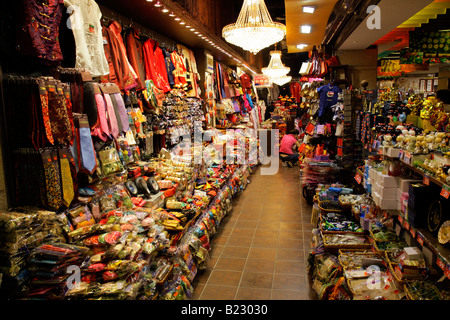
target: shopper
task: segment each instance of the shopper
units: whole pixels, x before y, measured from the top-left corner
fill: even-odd
[[[286,163],[289,167],[293,167],[298,161],[299,153],[294,152],[294,148],[297,149],[300,147],[300,143],[298,140],[299,131],[296,128],[290,131],[282,138],[279,152],[281,161]]]

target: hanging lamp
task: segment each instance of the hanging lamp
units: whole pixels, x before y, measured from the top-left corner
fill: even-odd
[[[282,40],[286,33],[286,26],[277,22],[273,22],[266,6],[264,0],[245,0],[236,23],[225,26],[222,31],[222,35],[227,42],[240,47],[255,54],[261,50]]]
[[[274,50],[270,52],[271,59],[267,67],[261,69],[262,73],[272,78],[279,78],[286,75],[290,70],[290,68],[285,66],[282,62],[281,60],[281,56],[282,52],[278,50]]]
[[[282,86],[287,83],[291,81],[292,79],[292,77],[290,76],[284,76],[276,78],[271,78],[271,81],[276,84],[280,86]]]

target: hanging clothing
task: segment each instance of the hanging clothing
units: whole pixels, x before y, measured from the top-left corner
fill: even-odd
[[[301,86],[299,82],[291,82],[290,84],[290,88],[291,96],[295,98],[296,102],[299,103],[301,102],[301,95],[300,97]]]
[[[338,102],[338,95],[341,91],[342,90],[338,87],[330,84],[319,87],[317,91],[319,94],[319,117],[322,117],[325,113],[325,112]]]
[[[174,50],[171,54],[171,60],[175,68],[173,72],[174,80],[175,84],[175,88],[182,89],[184,90],[187,89],[186,72],[186,67],[184,63],[183,58],[175,51]]]
[[[174,73],[175,67],[171,58],[171,54],[167,49],[163,49],[162,48],[165,61],[166,69],[167,69],[167,73],[169,84],[171,87],[172,89],[175,85],[175,81],[173,71]]]
[[[165,93],[170,92],[171,88],[169,84],[165,62],[165,59],[162,50],[154,39],[149,39],[143,43],[143,47],[145,62],[146,80],[153,80],[154,84]]]
[[[132,75],[135,82],[138,77],[133,67],[129,61],[128,58],[125,45],[121,34],[122,30],[122,26],[117,22],[116,21],[112,21],[108,27],[114,34],[116,36],[118,43],[123,55],[125,60]]]
[[[126,46],[127,57],[137,76],[135,79],[137,84],[136,90],[141,90],[145,88],[144,84],[146,79],[145,73],[144,60],[143,46],[140,40],[139,33],[139,29],[129,28],[127,31],[125,38]]]
[[[63,58],[59,41],[59,27],[61,22],[64,5],[63,0],[49,0],[47,3],[38,1],[29,0],[25,0],[20,3],[18,27],[17,32],[16,43],[20,53],[22,54],[35,56],[48,62],[60,62]]]
[[[132,73],[129,67],[126,56],[120,46],[119,41],[113,31],[106,27],[103,27],[102,30],[103,38],[105,39],[104,44],[104,50],[109,66],[110,71],[108,75],[101,78],[101,83],[114,83],[122,90],[129,90],[136,87],[137,85]]]
[[[102,28],[100,23],[102,15],[98,5],[94,0],[64,0],[64,4],[71,14],[69,18],[75,41],[76,47],[76,68],[85,68],[89,70],[93,77],[108,75],[109,71],[108,62],[105,55],[103,43]]]
[[[251,93],[251,89],[252,83],[251,77],[245,73],[243,73],[240,77],[242,87],[244,92],[247,93]]]

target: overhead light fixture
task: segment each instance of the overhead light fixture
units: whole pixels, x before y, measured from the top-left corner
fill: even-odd
[[[153,5],[156,7],[161,7],[162,5],[159,1]]]
[[[184,25],[186,23],[183,21],[178,22],[182,25]]]
[[[255,54],[264,48],[265,48],[282,40],[286,34],[286,26],[277,22],[273,22],[266,6],[264,0],[244,0],[239,16],[236,23],[230,24],[224,27],[222,31],[222,35],[227,42],[240,47]]]
[[[175,15],[172,11],[169,15],[171,17],[175,17]]]
[[[308,5],[309,6],[303,6],[303,12],[308,13],[314,13],[314,12],[316,8],[316,6],[312,6]]]
[[[301,28],[301,33],[308,34],[311,32],[311,25],[302,25]]]
[[[290,70],[290,68],[285,66],[284,65],[281,60],[281,56],[282,52],[278,50],[275,50],[270,52],[271,59],[270,60],[268,67],[262,69],[263,74],[267,75],[271,78],[278,78],[286,75]]]
[[[281,76],[283,77],[275,78],[271,78],[271,81],[276,84],[280,86],[282,86],[287,83],[291,81],[292,79],[292,77],[290,76]]]
[[[299,44],[296,46],[298,50],[299,48],[300,50],[303,49],[309,45],[306,44]]]
[[[166,13],[170,11],[166,8],[165,8],[161,10],[163,11],[161,12]]]
[[[180,19],[182,18],[177,17],[173,20],[178,21],[182,20]]]

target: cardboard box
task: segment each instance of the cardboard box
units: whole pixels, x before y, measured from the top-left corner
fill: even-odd
[[[399,178],[397,177],[391,176],[384,174],[381,173],[380,177],[379,175],[379,179],[378,184],[383,187],[392,188],[398,188],[399,182]]]
[[[388,148],[386,154],[388,157],[395,158],[399,158],[400,150],[401,149],[395,148]]]
[[[423,254],[422,253],[418,247],[405,247],[404,250],[407,259],[412,260],[417,260],[423,258]]]
[[[410,183],[413,183],[422,182],[422,180],[408,179],[399,177],[399,189],[403,192],[409,192],[409,187]]]
[[[384,187],[379,184],[377,184],[377,193],[379,194],[380,198],[388,200],[396,200],[400,198],[397,198],[397,192],[398,188],[394,188]]]
[[[391,200],[380,198],[379,203],[380,203],[379,206],[382,210],[398,210],[398,201],[395,199]]]

